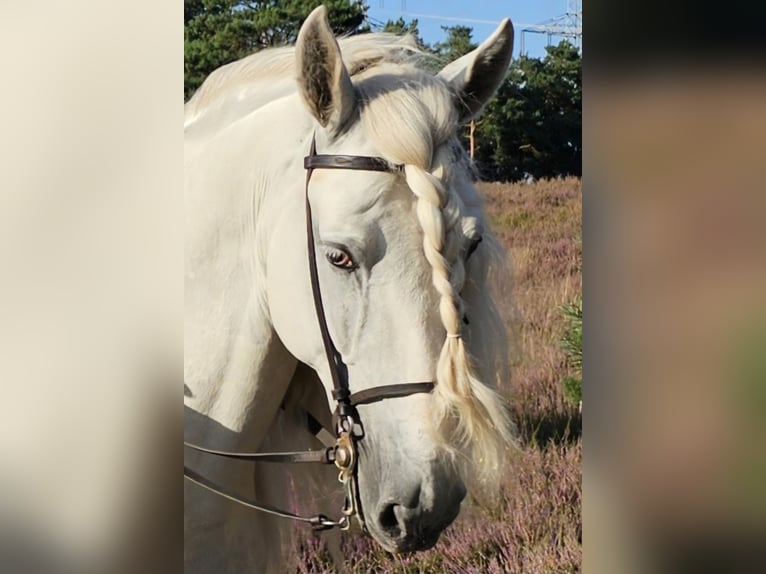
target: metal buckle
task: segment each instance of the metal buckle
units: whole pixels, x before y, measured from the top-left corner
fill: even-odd
[[[346,432],[342,432],[338,437],[335,449],[334,463],[340,471],[339,476],[339,481],[345,483],[353,474],[356,462],[356,456],[355,449],[351,435]]]
[[[354,441],[356,426],[361,426],[351,417],[344,417],[338,421],[337,429],[338,435],[335,450],[334,463],[339,470],[338,479],[344,487],[344,502],[342,510],[343,517],[339,521],[339,529],[344,530],[350,529],[350,518],[358,513],[356,498],[356,482],[355,478],[356,458],[356,450]]]
[[[364,433],[362,425],[351,416],[344,416],[337,421],[336,431],[338,435],[344,432],[351,435],[358,440],[364,437]]]
[[[313,529],[318,532],[332,529],[337,527],[343,530],[348,530],[349,526],[349,520],[347,516],[341,516],[339,520],[334,521],[323,515],[319,515],[312,518],[311,523]]]

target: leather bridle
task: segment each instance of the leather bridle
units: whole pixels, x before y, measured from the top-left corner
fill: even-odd
[[[406,397],[414,394],[431,392],[435,386],[433,382],[408,383],[375,387],[351,393],[345,364],[330,335],[320,289],[311,206],[309,198],[309,183],[315,169],[338,169],[385,172],[399,174],[403,172],[403,166],[390,163],[381,157],[316,154],[315,133],[312,139],[309,154],[303,159],[306,172],[305,197],[306,227],[309,270],[314,305],[333,387],[332,396],[336,404],[333,417],[334,436],[309,414],[309,428],[325,446],[324,450],[274,453],[237,453],[215,450],[184,442],[184,447],[215,456],[241,460],[265,462],[335,464],[339,471],[339,480],[344,486],[345,498],[341,516],[337,521],[320,514],[309,517],[299,515],[240,497],[184,466],[184,477],[199,486],[242,505],[271,515],[307,523],[319,530],[335,528],[349,529],[351,517],[356,516],[364,528],[364,519],[360,503],[357,479],[358,459],[356,443],[364,438],[364,430],[357,406],[394,398]]]

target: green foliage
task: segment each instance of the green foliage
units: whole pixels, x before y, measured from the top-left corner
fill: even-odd
[[[581,176],[582,172],[582,65],[581,56],[577,48],[567,42],[562,42],[557,46],[546,47],[547,55],[543,59],[522,57],[512,63],[507,78],[500,88],[496,97],[490,102],[477,122],[476,135],[476,160],[485,179],[513,181],[524,179],[528,175],[538,178],[550,178],[569,175]]]
[[[386,33],[391,33],[399,35],[413,34],[414,35],[419,36],[418,19],[411,20],[408,24],[401,16],[396,21],[388,20],[381,29],[380,31]]]
[[[582,322],[583,316],[581,295],[572,302],[561,306],[561,310],[567,321],[567,326],[561,340],[561,345],[566,357],[567,366],[576,373],[576,376],[567,377],[563,382],[565,395],[569,401],[576,405],[580,404],[582,400],[582,367],[583,361],[582,338]]]
[[[381,32],[392,33],[398,35],[405,35],[409,34],[413,36],[419,48],[425,51],[429,51],[429,48],[420,36],[419,25],[419,21],[415,18],[408,23],[401,17],[394,21],[389,19],[380,30]]]
[[[458,25],[459,26],[442,26],[441,29],[447,33],[447,39],[443,42],[435,43],[432,50],[446,62],[450,62],[457,59],[478,47],[478,45],[472,42],[472,28]]]
[[[579,405],[582,401],[582,377],[566,377],[562,382],[566,399],[573,405]]]
[[[350,34],[369,30],[366,20],[367,3],[361,1],[335,0],[271,0],[251,1],[229,0],[184,0],[184,36],[185,68],[184,95],[187,100],[202,83],[207,75],[220,66],[246,56],[264,48],[294,43],[301,25],[310,12],[320,4],[324,4],[328,10],[328,17],[335,34]]]
[[[581,373],[582,369],[583,354],[582,349],[582,321],[583,317],[582,302],[582,298],[578,297],[573,303],[565,304],[561,306],[562,312],[569,322],[568,327],[562,339],[562,347],[565,352],[569,366]]]
[[[514,181],[523,179],[530,175],[536,178],[550,178],[569,175],[582,176],[582,121],[581,56],[577,48],[565,41],[556,46],[548,47],[545,58],[521,58],[514,61],[503,84],[476,123],[475,138],[475,160],[484,179]],[[184,0],[185,38],[185,76],[184,95],[187,100],[214,69],[265,48],[294,42],[301,25],[312,9],[321,4],[325,4],[335,34],[351,34],[369,31],[366,2],[355,0],[268,0],[252,1],[230,0]],[[400,18],[395,21],[390,20],[382,27],[383,31],[399,34],[413,34],[421,48],[436,55],[432,62],[434,71],[476,48],[470,26],[443,26],[446,36],[444,41],[428,46],[420,39],[417,20],[406,21]]]

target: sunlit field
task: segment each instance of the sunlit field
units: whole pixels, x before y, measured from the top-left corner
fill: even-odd
[[[498,283],[497,300],[510,332],[509,354],[512,371],[502,390],[511,400],[519,437],[519,449],[509,453],[511,466],[503,485],[503,497],[493,508],[481,508],[467,501],[460,517],[444,534],[434,549],[408,556],[394,556],[382,551],[371,539],[344,533],[342,543],[348,567],[354,572],[435,573],[538,573],[579,571],[581,566],[581,468],[582,454],[580,405],[567,400],[561,382],[572,373],[560,344],[567,323],[560,307],[582,294],[582,244],[581,240],[582,190],[580,179],[569,178],[525,184],[484,183],[481,188],[493,229],[506,250],[509,263],[508,276]],[[323,537],[300,529],[302,543],[296,571],[303,573],[335,571]]]

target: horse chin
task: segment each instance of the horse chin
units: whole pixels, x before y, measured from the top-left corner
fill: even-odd
[[[408,554],[428,550],[434,547],[440,538],[441,532],[428,536],[406,536],[402,538],[393,539],[386,535],[376,532],[374,528],[368,528],[368,531],[375,541],[386,551],[395,554]]]

